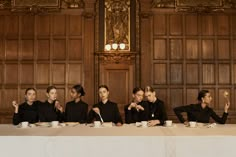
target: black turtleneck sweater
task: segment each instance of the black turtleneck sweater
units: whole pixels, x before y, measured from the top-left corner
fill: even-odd
[[[60,112],[60,111],[55,108],[55,101],[52,103],[48,103],[50,102],[46,101],[40,105],[39,108],[39,118],[40,122],[45,122],[58,121],[62,122],[64,119],[64,114]]]
[[[160,125],[163,125],[167,119],[167,115],[166,110],[164,104],[164,102],[159,99],[157,99],[154,103],[150,102],[148,102],[147,109],[146,108],[147,114],[147,120],[159,120],[160,122],[159,126]]]
[[[125,113],[125,123],[130,124],[128,123],[133,123],[140,122],[146,120],[147,120],[147,114],[146,116],[147,112],[146,113],[145,109],[147,106],[147,102],[143,101],[137,104],[140,105],[144,108],[144,111],[140,110],[138,110],[135,108],[131,108],[131,110],[128,110],[128,108],[130,104],[126,105],[125,105],[124,109]]]
[[[14,125],[18,125],[20,123],[24,121],[28,121],[30,123],[35,123],[39,121],[38,108],[41,103],[40,101],[34,101],[32,105],[30,105],[26,102],[22,103],[19,107],[18,113],[14,113],[13,118],[13,123]]]
[[[210,119],[210,117],[214,119],[217,122],[221,124],[223,124],[225,123],[227,119],[228,113],[223,113],[222,117],[219,117],[213,110],[213,109],[207,106],[204,108],[202,108],[201,104],[189,104],[191,105],[182,106],[174,108],[174,111],[180,121],[180,122],[184,123],[185,121],[181,113],[185,112],[187,113],[188,121],[195,121],[203,123],[209,123]]]
[[[66,105],[65,112],[65,121],[69,122],[73,122],[86,123],[87,121],[88,106],[89,105],[81,100],[78,102],[72,101],[67,103]]]
[[[98,107],[100,109],[100,113],[102,118],[104,122],[108,122],[119,123],[117,122],[123,123],[117,104],[108,100],[104,105],[102,102],[100,102],[97,104],[93,105],[93,108]],[[101,120],[98,114],[97,114],[91,109],[88,115],[88,123],[94,122],[93,121],[93,120],[100,121],[101,121]]]

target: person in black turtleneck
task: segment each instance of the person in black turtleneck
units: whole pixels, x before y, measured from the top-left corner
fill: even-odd
[[[108,100],[109,92],[109,90],[107,86],[105,85],[100,85],[99,88],[99,96],[101,100],[98,104],[93,105],[93,107],[90,111],[88,115],[88,123],[94,122],[92,121],[95,119],[97,121],[111,122],[115,123],[117,126],[121,126],[123,124],[117,104]]]
[[[26,121],[30,123],[35,123],[39,121],[38,111],[38,107],[40,104],[40,102],[39,101],[35,101],[36,97],[36,90],[33,88],[27,88],[25,92],[25,99],[26,101],[20,105],[17,104],[16,101],[13,101],[12,104],[15,109],[15,111],[13,117],[13,123],[14,125],[18,125],[20,123],[24,121]]]
[[[58,121],[62,122],[64,120],[64,116],[63,109],[58,100],[56,100],[57,98],[57,91],[55,86],[49,86],[47,89],[46,94],[48,98],[45,102],[40,105],[39,110],[39,118],[40,122],[45,122]]]
[[[88,104],[82,101],[81,98],[81,97],[85,95],[85,93],[83,87],[79,84],[74,86],[73,87],[71,90],[71,96],[74,100],[69,102],[66,104],[65,113],[65,121],[68,122],[74,122],[85,123],[87,122]]]
[[[228,115],[228,111],[230,104],[229,100],[227,98],[227,102],[225,103],[224,112],[221,118],[213,111],[213,109],[208,106],[211,103],[212,99],[212,98],[209,91],[207,90],[203,90],[201,91],[200,91],[197,98],[199,102],[198,104],[192,104],[184,106],[182,106],[174,108],[174,111],[181,123],[184,123],[185,125],[189,125],[189,121],[194,121],[204,123],[209,123],[210,119],[210,117],[214,119],[217,122],[221,124],[225,124]],[[183,112],[186,112],[188,120],[185,120],[182,115]]]
[[[134,123],[142,121],[146,121],[146,113],[144,108],[147,106],[147,102],[143,101],[144,91],[142,88],[138,87],[137,87],[133,89],[133,93],[132,98],[133,96],[133,101],[129,104],[125,105],[124,109],[125,113],[125,123],[130,124],[130,123]]]
[[[165,108],[164,102],[156,97],[156,93],[154,89],[152,87],[148,86],[145,89],[145,95],[148,101],[148,104],[146,109],[145,109],[147,113],[148,125],[149,126],[163,125],[167,119],[167,114]]]

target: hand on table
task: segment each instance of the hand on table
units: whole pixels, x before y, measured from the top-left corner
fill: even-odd
[[[149,121],[148,122],[148,126],[150,127],[154,126],[161,123],[160,122],[159,120],[151,120]]]

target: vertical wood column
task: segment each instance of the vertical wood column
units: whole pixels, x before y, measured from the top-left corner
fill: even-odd
[[[140,50],[141,50],[140,54],[141,54],[140,58],[141,58],[140,62],[141,68],[140,67],[141,74],[140,72],[141,78],[141,86],[143,87],[147,85],[151,85],[152,83],[151,73],[152,69],[151,56],[151,18],[151,11],[150,13],[151,7],[151,0],[140,0],[140,44]]]
[[[83,67],[84,71],[84,85],[86,94],[85,99],[85,100],[89,105],[93,105],[94,101],[94,92],[96,92],[96,89],[94,89],[94,81],[95,83],[94,76],[94,52],[95,46],[94,42],[95,36],[94,37],[95,23],[95,17],[94,19],[95,13],[95,4],[96,0],[86,0],[85,3],[85,10],[83,14],[84,16],[84,40],[84,44],[83,50],[84,48],[84,53],[83,59],[85,67]]]

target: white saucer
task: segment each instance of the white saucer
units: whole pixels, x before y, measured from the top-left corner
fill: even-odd
[[[30,126],[24,127],[20,126],[22,125],[20,124],[16,126],[18,127],[17,128],[25,129],[30,128]]]
[[[162,125],[165,127],[174,127],[175,126],[172,122],[172,125],[168,126],[165,125],[167,124]]]

